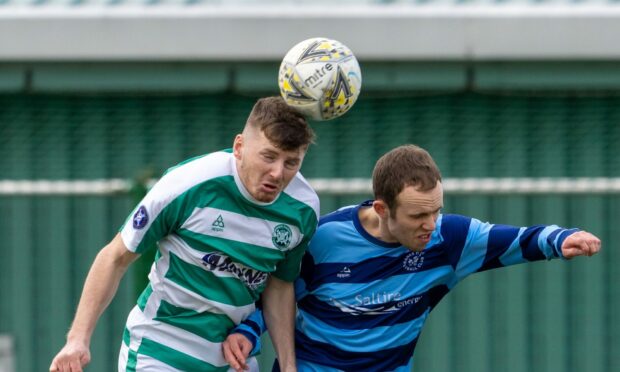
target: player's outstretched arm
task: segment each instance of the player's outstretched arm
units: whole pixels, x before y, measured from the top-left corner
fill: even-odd
[[[231,333],[222,344],[222,349],[226,360],[235,371],[240,372],[250,369],[249,368],[246,362],[253,348],[251,341],[244,335],[240,333]]]
[[[270,278],[266,288],[262,295],[264,319],[272,341],[279,363],[281,372],[296,372],[296,363],[294,345],[294,319],[296,311],[294,289],[293,283],[281,280],[272,275]]]
[[[561,248],[564,258],[569,259],[579,256],[591,256],[598,253],[601,247],[601,240],[589,232],[583,231],[579,231],[568,236],[564,241]]]
[[[76,314],[70,330],[67,335],[67,342],[53,360],[49,368],[50,371],[71,372],[82,372],[82,367],[90,362],[90,340],[96,324],[99,318],[114,296],[117,290],[120,281],[130,263],[140,256],[128,250],[118,233],[115,238],[99,252],[92,265],[86,279]]]

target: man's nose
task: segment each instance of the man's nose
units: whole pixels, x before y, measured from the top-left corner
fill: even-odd
[[[272,166],[270,172],[270,176],[274,179],[279,180],[283,177],[284,166],[283,162],[274,162]]]
[[[429,231],[434,231],[436,227],[436,217],[433,213],[432,215],[428,216],[424,222],[422,227]]]

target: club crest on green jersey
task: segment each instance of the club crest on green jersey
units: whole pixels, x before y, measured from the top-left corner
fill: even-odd
[[[275,226],[272,234],[272,241],[275,247],[280,249],[284,249],[288,248],[291,242],[292,236],[292,232],[289,226],[285,224],[280,224]]]

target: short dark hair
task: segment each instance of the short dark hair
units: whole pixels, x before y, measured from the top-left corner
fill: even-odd
[[[376,163],[372,174],[374,196],[375,200],[383,200],[393,213],[397,206],[396,198],[401,191],[407,186],[413,186],[419,191],[429,191],[436,187],[437,182],[441,181],[441,174],[436,164],[428,152],[420,147],[415,145],[404,145],[396,148],[383,155]]]
[[[303,146],[307,146],[313,142],[315,137],[314,132],[303,115],[295,109],[287,104],[282,97],[276,96],[259,99],[254,106],[247,120],[246,126],[250,126],[259,129],[273,145],[285,151],[295,150]]]

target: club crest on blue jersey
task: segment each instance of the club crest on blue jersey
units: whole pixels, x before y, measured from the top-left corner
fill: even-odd
[[[272,235],[272,241],[275,246],[280,249],[284,249],[288,248],[291,242],[292,238],[292,232],[289,226],[282,224],[278,224],[274,229]]]
[[[416,271],[420,268],[422,267],[424,260],[424,252],[412,252],[406,255],[403,261],[403,268],[408,271]]]
[[[133,216],[133,227],[136,229],[140,229],[144,228],[147,224],[149,220],[148,212],[144,206],[140,206]]]

